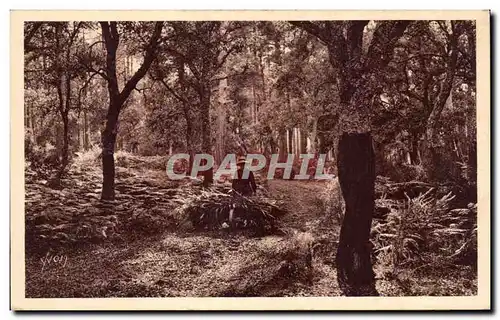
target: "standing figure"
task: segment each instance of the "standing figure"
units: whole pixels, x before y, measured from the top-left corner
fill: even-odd
[[[255,179],[252,171],[247,172],[249,173],[247,178],[243,178],[244,170],[244,165],[247,163],[245,157],[239,157],[237,161],[237,170],[236,175],[232,181],[232,189],[244,196],[250,196],[255,194],[257,189]]]
[[[242,196],[251,196],[256,193],[257,187],[254,176],[252,171],[248,171],[248,177],[245,178],[243,177],[245,164],[247,163],[245,157],[239,157],[237,161],[237,170],[235,175],[232,181],[232,189],[236,192],[234,196],[236,200]],[[240,217],[245,215],[244,209],[241,206],[237,205],[238,201],[236,201],[233,205],[229,213],[229,223],[232,229],[236,227],[234,219],[236,215]]]

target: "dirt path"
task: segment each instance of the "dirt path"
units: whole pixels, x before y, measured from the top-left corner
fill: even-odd
[[[167,231],[162,234],[129,242],[94,244],[78,250],[63,250],[55,248],[48,252],[28,256],[26,260],[26,292],[28,297],[69,297],[198,296],[339,296],[333,261],[339,226],[332,225],[333,221],[321,212],[318,196],[324,186],[323,182],[270,181],[270,194],[286,199],[289,214],[283,218],[282,225],[288,234],[302,232],[303,237],[314,239],[316,244],[312,261],[312,270],[304,277],[302,257],[296,258],[291,265],[288,257],[307,247],[299,236],[297,244],[290,245],[289,235],[254,238],[240,234]]]

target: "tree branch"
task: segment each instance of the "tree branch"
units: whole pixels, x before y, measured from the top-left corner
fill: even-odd
[[[439,117],[450,94],[453,85],[453,81],[456,69],[457,60],[458,54],[457,45],[459,36],[458,31],[454,28],[455,24],[452,20],[452,25],[453,33],[450,37],[450,55],[448,60],[447,65],[445,76],[441,83],[439,92],[435,100],[435,106],[428,121],[433,121],[434,119]]]
[[[125,85],[123,89],[120,93],[120,102],[124,102],[128,97],[139,81],[144,77],[152,63],[155,58],[156,49],[158,45],[158,40],[160,37],[163,26],[163,22],[156,22],[154,32],[150,40],[143,62],[139,68],[131,78]]]
[[[303,30],[316,37],[322,41],[326,43],[330,43],[332,41],[330,33],[324,28],[321,27],[317,24],[310,21],[287,21],[291,24]]]
[[[224,54],[221,58],[217,63],[216,68],[216,70],[219,70],[224,64],[230,54],[235,50],[236,50],[237,46],[236,45],[232,45],[229,50],[225,53]]]
[[[365,70],[369,72],[375,69],[380,69],[385,67],[389,63],[392,58],[394,49],[397,42],[403,34],[410,22],[409,20],[404,20],[402,21],[383,21],[376,27],[371,44],[368,50],[367,58],[365,62]]]
[[[365,27],[369,22],[369,20],[362,20],[358,21],[350,21],[348,25],[347,32],[347,39],[349,59],[359,61],[362,53],[363,33]]]
[[[34,22],[32,27],[28,33],[24,38],[24,46],[25,52],[29,52],[33,50],[33,48],[30,44],[31,40],[34,36],[37,31],[39,30],[42,25],[42,22]]]
[[[200,80],[200,73],[193,64],[191,59],[190,59],[183,54],[176,50],[171,48],[172,47],[165,47],[166,52],[181,58],[184,62],[185,61],[191,71],[197,80]]]
[[[118,44],[117,39],[114,39],[111,33],[110,26],[109,22],[103,21],[105,22],[100,22],[105,45],[106,47],[106,71],[108,86],[109,97],[111,101],[115,97],[119,95],[119,91],[117,79],[116,74],[116,53]]]
[[[87,87],[92,79],[97,75],[99,75],[101,74],[97,71],[96,71],[87,79],[83,85],[79,90],[78,96],[78,100],[80,103],[82,93]]]
[[[211,81],[213,81],[214,82],[223,80],[228,79],[233,77],[238,76],[245,74],[249,67],[248,65],[245,65],[242,71],[238,73],[232,74],[225,76],[211,79]]]
[[[163,78],[158,78],[160,79],[157,79],[173,96],[181,102],[188,103],[188,101],[175,92],[175,90],[171,88],[168,84]]]

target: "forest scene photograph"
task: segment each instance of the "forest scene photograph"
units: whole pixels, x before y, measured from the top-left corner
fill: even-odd
[[[211,297],[459,296],[478,296],[478,252],[476,20],[365,20],[55,21],[24,21],[24,188],[25,298]]]

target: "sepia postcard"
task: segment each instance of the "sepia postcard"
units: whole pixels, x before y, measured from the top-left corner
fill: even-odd
[[[11,253],[11,310],[491,310],[490,187],[490,11],[18,11],[11,11]]]

